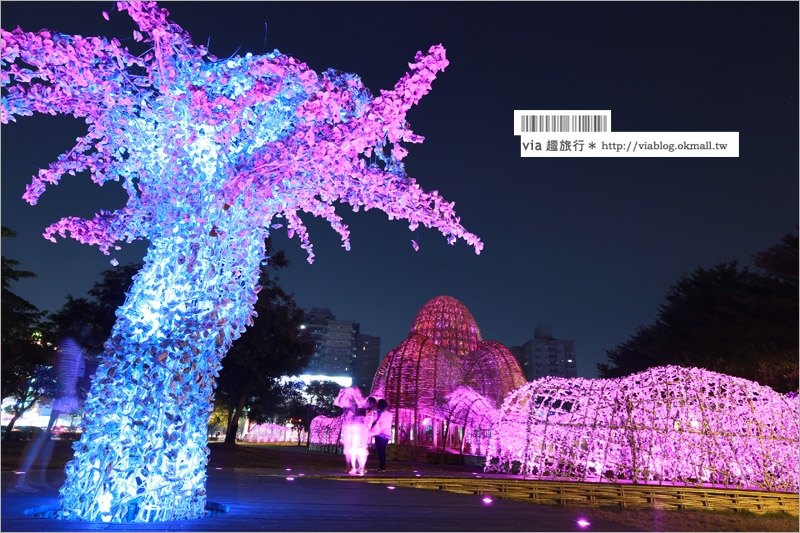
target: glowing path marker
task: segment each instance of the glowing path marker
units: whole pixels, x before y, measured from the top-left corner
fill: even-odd
[[[95,183],[121,180],[129,196],[126,207],[114,212],[101,211],[91,220],[68,217],[47,228],[44,235],[54,241],[56,234],[97,246],[106,254],[119,243],[145,237],[151,243],[141,271],[137,274],[108,341],[87,402],[83,435],[66,470],[67,480],[60,493],[62,518],[112,522],[173,520],[202,516],[206,505],[207,424],[221,359],[251,320],[258,291],[257,280],[268,230],[285,225],[314,259],[307,233],[297,213],[304,212],[327,219],[349,249],[349,231],[334,211],[333,202],[383,210],[390,218],[407,219],[413,232],[420,224],[440,230],[451,244],[460,237],[480,251],[483,243],[460,225],[451,205],[434,192],[426,193],[403,172],[404,142],[421,142],[405,122],[406,111],[428,92],[436,75],[449,64],[441,45],[417,54],[407,74],[391,89],[374,98],[356,75],[327,71],[319,75],[301,62],[279,53],[217,60],[198,45],[153,2],[117,2],[138,24],[133,36],[151,47],[143,56],[134,56],[115,39],[61,34],[45,30],[34,33],[2,30],[2,124],[38,112],[85,118],[89,130],[74,147],[33,178],[23,198],[34,205],[47,186],[57,184],[63,175],[89,170]]]

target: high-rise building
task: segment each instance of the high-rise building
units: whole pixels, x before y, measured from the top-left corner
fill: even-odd
[[[328,320],[327,337],[324,347],[326,358],[324,362],[325,366],[325,370],[324,374],[331,375],[352,376],[351,361],[355,352],[355,339],[358,332],[359,324],[350,321],[334,320]]]
[[[521,346],[511,346],[507,348],[509,349],[509,350],[514,356],[521,365],[522,363],[522,351],[523,347]]]
[[[381,355],[381,340],[379,336],[374,336],[359,334],[356,337],[356,348],[351,367],[353,372],[353,384],[361,389],[366,394],[371,390],[373,379],[380,363]]]
[[[527,380],[532,381],[544,376],[577,377],[575,349],[575,340],[562,340],[554,338],[552,332],[552,326],[536,326],[534,337],[530,339],[520,347],[512,347],[511,351],[518,359]]]
[[[354,378],[354,385],[356,378],[370,383],[377,368],[380,355],[380,337],[360,336],[360,324],[352,321],[337,320],[329,308],[313,308],[306,311],[306,321],[301,327],[307,329],[314,342],[314,352],[304,373],[306,374]],[[363,345],[359,345],[357,341],[358,337],[365,337]],[[374,359],[370,366],[370,358]],[[361,387],[365,391],[370,389]]]
[[[315,375],[320,375],[325,373],[321,370],[328,365],[326,363],[327,358],[325,349],[327,340],[327,325],[329,320],[335,319],[335,316],[331,313],[330,309],[324,308],[313,308],[310,310],[306,310],[306,321],[300,328],[306,329],[314,343],[314,352],[311,357],[307,368],[304,373]]]

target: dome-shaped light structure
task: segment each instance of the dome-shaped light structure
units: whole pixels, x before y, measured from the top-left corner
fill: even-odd
[[[385,398],[389,406],[395,412],[395,441],[415,440],[424,417],[433,413],[435,405],[446,403],[446,396],[451,393],[462,380],[462,368],[460,358],[455,354],[439,347],[430,338],[412,332],[398,347],[388,353],[381,363],[374,379],[371,395],[377,398]]]
[[[459,387],[468,387],[481,398],[481,411],[484,403],[495,409],[500,406],[505,396],[525,383],[524,375],[512,353],[499,342],[482,340],[480,331],[471,313],[461,302],[451,296],[439,296],[429,301],[420,309],[413,323],[408,338],[384,358],[376,374],[371,395],[385,398],[395,413],[395,443],[423,445],[442,443],[443,447],[464,447],[467,425],[472,429],[485,431],[481,434],[484,442],[488,439],[488,423],[469,417],[469,424],[462,424],[468,419],[454,411],[447,397]],[[471,409],[464,404],[457,412]],[[451,425],[458,427],[452,432]]]
[[[453,353],[460,355],[465,355],[474,350],[482,340],[480,331],[473,317],[464,304],[456,299],[449,296],[439,296],[426,303],[419,311],[411,327],[411,332],[423,335],[439,346]]]
[[[797,492],[798,488],[798,401],[751,381],[700,369],[669,366],[655,368],[624,378],[605,380],[546,377],[527,384],[510,395],[503,404],[500,420],[493,429],[486,470],[519,472],[542,479],[599,480],[701,484],[708,483],[733,487]]]
[[[480,394],[492,400],[497,408],[501,405],[508,394],[525,384],[526,380],[518,362],[514,356],[502,343],[495,341],[482,341],[474,351],[467,355],[463,363],[464,373],[464,380],[463,384],[470,387]]]

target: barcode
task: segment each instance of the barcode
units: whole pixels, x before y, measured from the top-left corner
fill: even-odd
[[[608,132],[608,115],[520,115],[520,131],[524,133],[547,132]]]

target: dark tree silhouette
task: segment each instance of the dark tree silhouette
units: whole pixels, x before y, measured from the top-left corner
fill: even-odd
[[[102,352],[104,343],[110,336],[116,319],[115,312],[124,302],[126,293],[130,286],[135,275],[142,267],[142,263],[131,263],[103,271],[100,278],[88,292],[89,298],[83,297],[76,298],[68,293],[66,303],[57,311],[49,315],[50,328],[56,339],[68,337],[79,338],[88,327],[88,333],[82,342],[83,347],[92,355]]]
[[[37,277],[33,272],[19,269],[20,262],[2,256],[2,297],[0,301],[2,320],[1,334],[2,338],[2,386],[2,398],[12,397],[16,401],[12,406],[13,416],[7,425],[5,439],[11,438],[11,431],[19,418],[37,401],[52,390],[53,381],[51,373],[48,368],[53,347],[48,347],[49,335],[41,321],[46,313],[12,291],[10,282]],[[2,230],[2,238],[16,238],[16,233],[3,225]]]
[[[665,304],[661,305],[654,325],[640,326],[631,338],[606,352],[609,362],[598,364],[601,377],[620,377],[657,366],[668,365],[695,366],[756,381],[781,392],[796,391],[798,386],[798,301],[796,275],[792,279],[792,257],[797,260],[797,238],[785,237],[782,244],[756,255],[757,265],[768,270],[768,275],[753,272],[733,262],[719,264],[710,269],[698,269],[690,275],[685,275],[667,291]]]
[[[247,411],[248,417],[257,423],[263,423],[275,410],[275,405],[285,392],[279,381],[282,376],[295,375],[305,368],[313,351],[313,342],[305,331],[299,327],[304,323],[304,313],[296,304],[291,295],[286,294],[277,283],[278,279],[274,272],[290,264],[282,252],[271,253],[271,243],[268,238],[265,248],[271,259],[267,266],[263,267],[259,281],[261,287],[255,307],[256,316],[251,327],[234,342],[226,357],[225,364],[220,372],[217,388],[217,405],[224,402],[230,413],[225,442],[234,445],[240,418]]]
[[[785,235],[780,243],[766,250],[753,255],[754,264],[768,274],[776,276],[783,281],[797,286],[798,280],[799,259],[798,258],[798,236],[791,233]]]

